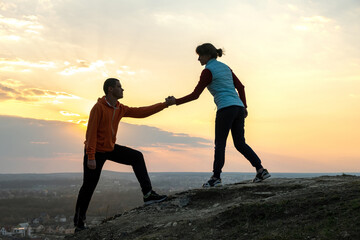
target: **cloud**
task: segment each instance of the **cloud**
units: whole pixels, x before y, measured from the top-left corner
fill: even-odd
[[[79,114],[67,112],[68,111],[60,111],[60,115],[61,114],[65,116],[81,116]]]
[[[305,22],[308,22],[317,24],[321,24],[331,22],[331,19],[321,16],[315,16],[311,17],[304,17],[301,19]]]
[[[23,94],[24,94],[29,97],[32,96],[36,98],[47,98],[64,99],[80,99],[80,97],[64,92],[58,92],[50,90],[46,90],[33,88],[28,88],[30,89],[24,89]]]
[[[0,150],[1,154],[0,159],[0,172],[4,173],[9,172],[49,172],[68,171],[81,171],[84,144],[85,130],[72,123],[5,116],[0,116]],[[203,159],[208,159],[212,153],[209,149],[210,141],[206,139],[194,137],[184,134],[178,134],[166,131],[153,127],[142,125],[134,125],[125,123],[121,123],[117,137],[117,143],[140,150],[146,155],[146,160],[153,171],[165,170],[172,171],[176,170],[175,166],[182,166],[183,169],[190,169],[189,166],[196,163],[200,166]]]
[[[120,69],[116,70],[116,62],[112,60],[98,60],[94,61],[82,60],[77,60],[73,64],[67,61],[61,63],[53,61],[36,61],[38,62],[23,60],[25,59],[17,58],[12,59],[10,58],[0,58],[0,72],[25,73],[36,72],[36,69],[40,69],[48,71],[53,70],[51,73],[67,76],[73,75],[79,73],[100,73],[103,77],[108,77],[115,74],[118,75],[126,74],[129,75],[133,75],[136,73],[134,70],[130,70],[128,66],[121,66]]]
[[[153,15],[155,19],[156,22],[161,25],[183,24],[191,25],[194,24],[194,23],[196,19],[195,19],[191,16],[179,14],[169,13],[157,13]]]
[[[299,10],[300,9],[296,6],[291,4],[288,4],[287,7],[291,10],[295,12]]]
[[[38,22],[38,20],[37,16],[32,15],[24,16],[20,17],[22,18],[11,18],[0,15],[0,26],[2,30],[0,33],[0,40],[11,40],[18,41],[29,36],[29,35],[40,34],[40,31],[44,29],[44,26]],[[11,5],[2,4],[0,6],[2,9],[5,8],[9,8],[10,6]]]
[[[18,94],[19,92],[13,88],[5,86],[1,84],[0,85],[0,90],[6,93]]]
[[[56,68],[56,64],[55,63],[50,61],[46,61],[32,62],[26,61],[20,58],[11,59],[7,58],[0,58],[0,62],[1,71],[6,71],[15,72],[21,70],[28,70],[29,72],[28,68],[38,68],[47,70]],[[5,67],[1,67],[1,66],[3,66]]]
[[[0,92],[0,101],[3,100],[8,100],[12,98],[12,97],[7,94],[8,93]]]
[[[75,152],[76,147],[82,144],[76,142],[81,139],[81,136],[71,135],[73,129],[72,124],[56,121],[49,121],[14,117],[4,116],[0,116],[0,130],[1,134],[0,139],[1,159],[15,157],[25,157],[46,158],[54,156],[55,153],[60,152]]]
[[[65,66],[67,66],[67,68],[66,68],[60,72],[58,72],[62,75],[73,75],[77,73],[85,72],[100,71],[107,73],[108,71],[106,67],[106,65],[110,64],[114,64],[114,61],[110,60],[108,61],[98,60],[94,62],[89,62],[85,60],[77,60],[77,62],[76,64],[71,66],[69,62],[65,62]]]
[[[339,30],[340,28],[339,24],[338,26],[335,21],[329,18],[322,16],[313,16],[311,17],[302,17],[299,22],[299,23],[293,26],[293,29],[297,31],[307,31],[324,32],[328,31]]]
[[[81,119],[79,120],[67,120],[67,122],[76,124],[80,125],[87,126],[88,122],[88,120],[86,119]]]
[[[5,35],[1,34],[1,30],[0,32],[0,40],[7,41],[16,41],[16,42],[20,40],[21,38],[20,36],[12,35]]]
[[[186,134],[182,134],[174,133],[162,130],[157,128],[144,125],[135,125],[121,122],[119,126],[118,134],[117,138],[119,142],[127,143],[125,144],[136,147],[146,147],[161,148],[165,148],[172,151],[177,151],[182,149],[191,147],[194,148],[208,148],[212,146],[212,141],[203,138],[193,137]]]
[[[0,9],[5,12],[5,11],[9,11],[18,8],[15,6],[17,5],[13,3],[1,2],[0,3]]]
[[[117,75],[122,75],[124,74],[133,75],[137,73],[135,71],[129,70],[129,66],[121,66],[121,69],[116,70]]]
[[[10,172],[47,172],[70,171],[81,171],[81,157],[83,145],[83,135],[73,134],[78,132],[73,124],[55,121],[48,121],[5,116],[0,116],[0,150],[1,154],[0,159],[1,173]],[[70,170],[71,167],[75,170]]]
[[[41,89],[37,88],[25,87],[21,82],[16,80],[8,79],[0,83],[0,93],[2,96],[2,98],[0,94],[0,100],[6,100],[11,99],[20,101],[35,102],[43,102],[48,103],[49,101],[52,103],[60,103],[60,99],[80,99],[80,97],[69,93],[57,91]]]
[[[7,80],[2,80],[1,83],[2,85],[12,87],[18,87],[23,86],[23,83],[21,81],[12,79],[5,79]]]

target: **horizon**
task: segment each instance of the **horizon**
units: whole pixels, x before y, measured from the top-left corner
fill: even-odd
[[[258,155],[269,172],[360,172],[360,110],[360,2],[355,0],[305,2],[298,0],[285,3],[279,0],[265,1],[243,1],[229,0],[220,4],[216,1],[194,1],[170,2],[155,0],[150,3],[142,0],[75,1],[1,0],[0,5],[0,95],[0,172],[32,172],[36,173],[82,171],[84,140],[89,113],[98,98],[103,96],[103,81],[109,77],[119,78],[125,91],[120,103],[133,107],[146,106],[160,102],[170,95],[180,98],[192,92],[204,67],[198,62],[195,47],[209,41],[226,53],[218,60],[229,65],[245,87],[249,115],[245,122],[245,139]],[[211,172],[213,162],[215,117],[216,111],[212,97],[206,88],[198,99],[183,105],[170,107],[150,117],[142,119],[123,118],[119,126],[116,142],[143,152],[149,172]],[[229,133],[224,172],[255,172],[254,168],[234,147]],[[130,167],[109,162],[104,165],[104,170],[131,171]]]
[[[323,174],[339,174],[352,175],[350,174],[360,175],[360,172],[271,172],[271,174]],[[82,170],[81,172],[47,172],[41,173],[29,172],[25,172],[19,173],[21,172],[15,173],[0,173],[0,175],[14,175],[19,174],[19,175],[23,174],[36,175],[41,175],[62,174],[83,174]],[[149,174],[153,173],[157,174],[160,173],[165,173],[184,174],[191,173],[195,174],[199,173],[200,174],[209,174],[211,173],[205,171],[201,172],[190,171],[186,172],[177,172],[173,171],[163,172],[154,172],[148,171]],[[107,172],[116,174],[117,173],[121,173],[134,174],[134,172],[132,171],[118,171],[106,170],[102,170],[102,173]],[[254,172],[222,172],[222,174],[250,174],[254,175]]]

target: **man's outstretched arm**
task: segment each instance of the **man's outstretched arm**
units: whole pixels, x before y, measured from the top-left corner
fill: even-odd
[[[124,117],[140,118],[144,118],[152,115],[161,111],[169,106],[170,105],[166,102],[162,102],[164,103],[158,103],[150,106],[142,107],[129,107],[125,106],[125,112]]]

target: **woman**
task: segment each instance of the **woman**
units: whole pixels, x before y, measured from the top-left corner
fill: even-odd
[[[246,108],[246,101],[244,87],[237,77],[227,65],[221,62],[217,61],[217,57],[221,57],[223,52],[222,49],[216,49],[211,43],[204,43],[196,48],[196,52],[201,65],[205,65],[205,69],[201,72],[200,80],[192,93],[179,99],[175,99],[176,105],[180,105],[197,99],[205,88],[206,86],[213,96],[217,108],[215,128],[215,153],[213,167],[213,175],[202,187],[210,187],[221,186],[221,180],[220,175],[224,166],[226,141],[230,130],[232,134],[235,148],[256,168],[257,175],[252,182],[259,182],[271,176],[267,170],[263,168],[261,161],[254,151],[245,143],[244,132],[244,120],[248,114]]]

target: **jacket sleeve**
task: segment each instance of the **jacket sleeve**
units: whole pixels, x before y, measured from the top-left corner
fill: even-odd
[[[125,108],[124,111],[124,117],[140,118],[144,118],[152,115],[159,112],[168,107],[166,103],[158,103],[150,106],[140,107],[134,107],[122,106]]]
[[[231,70],[233,78],[234,85],[238,92],[239,96],[243,103],[245,107],[246,109],[247,107],[246,98],[245,93],[244,86],[237,77],[232,71],[233,70]]]
[[[97,133],[100,122],[101,116],[101,110],[97,103],[95,104],[90,113],[87,129],[86,136],[86,140],[85,144],[86,154],[88,155],[88,159],[92,160],[95,159],[96,148],[97,142]]]
[[[204,69],[201,74],[200,79],[198,83],[193,92],[181,98],[177,99],[176,100],[176,105],[180,105],[194,100],[198,99],[200,95],[207,86],[211,83],[212,79],[212,75],[210,70],[206,69]]]

